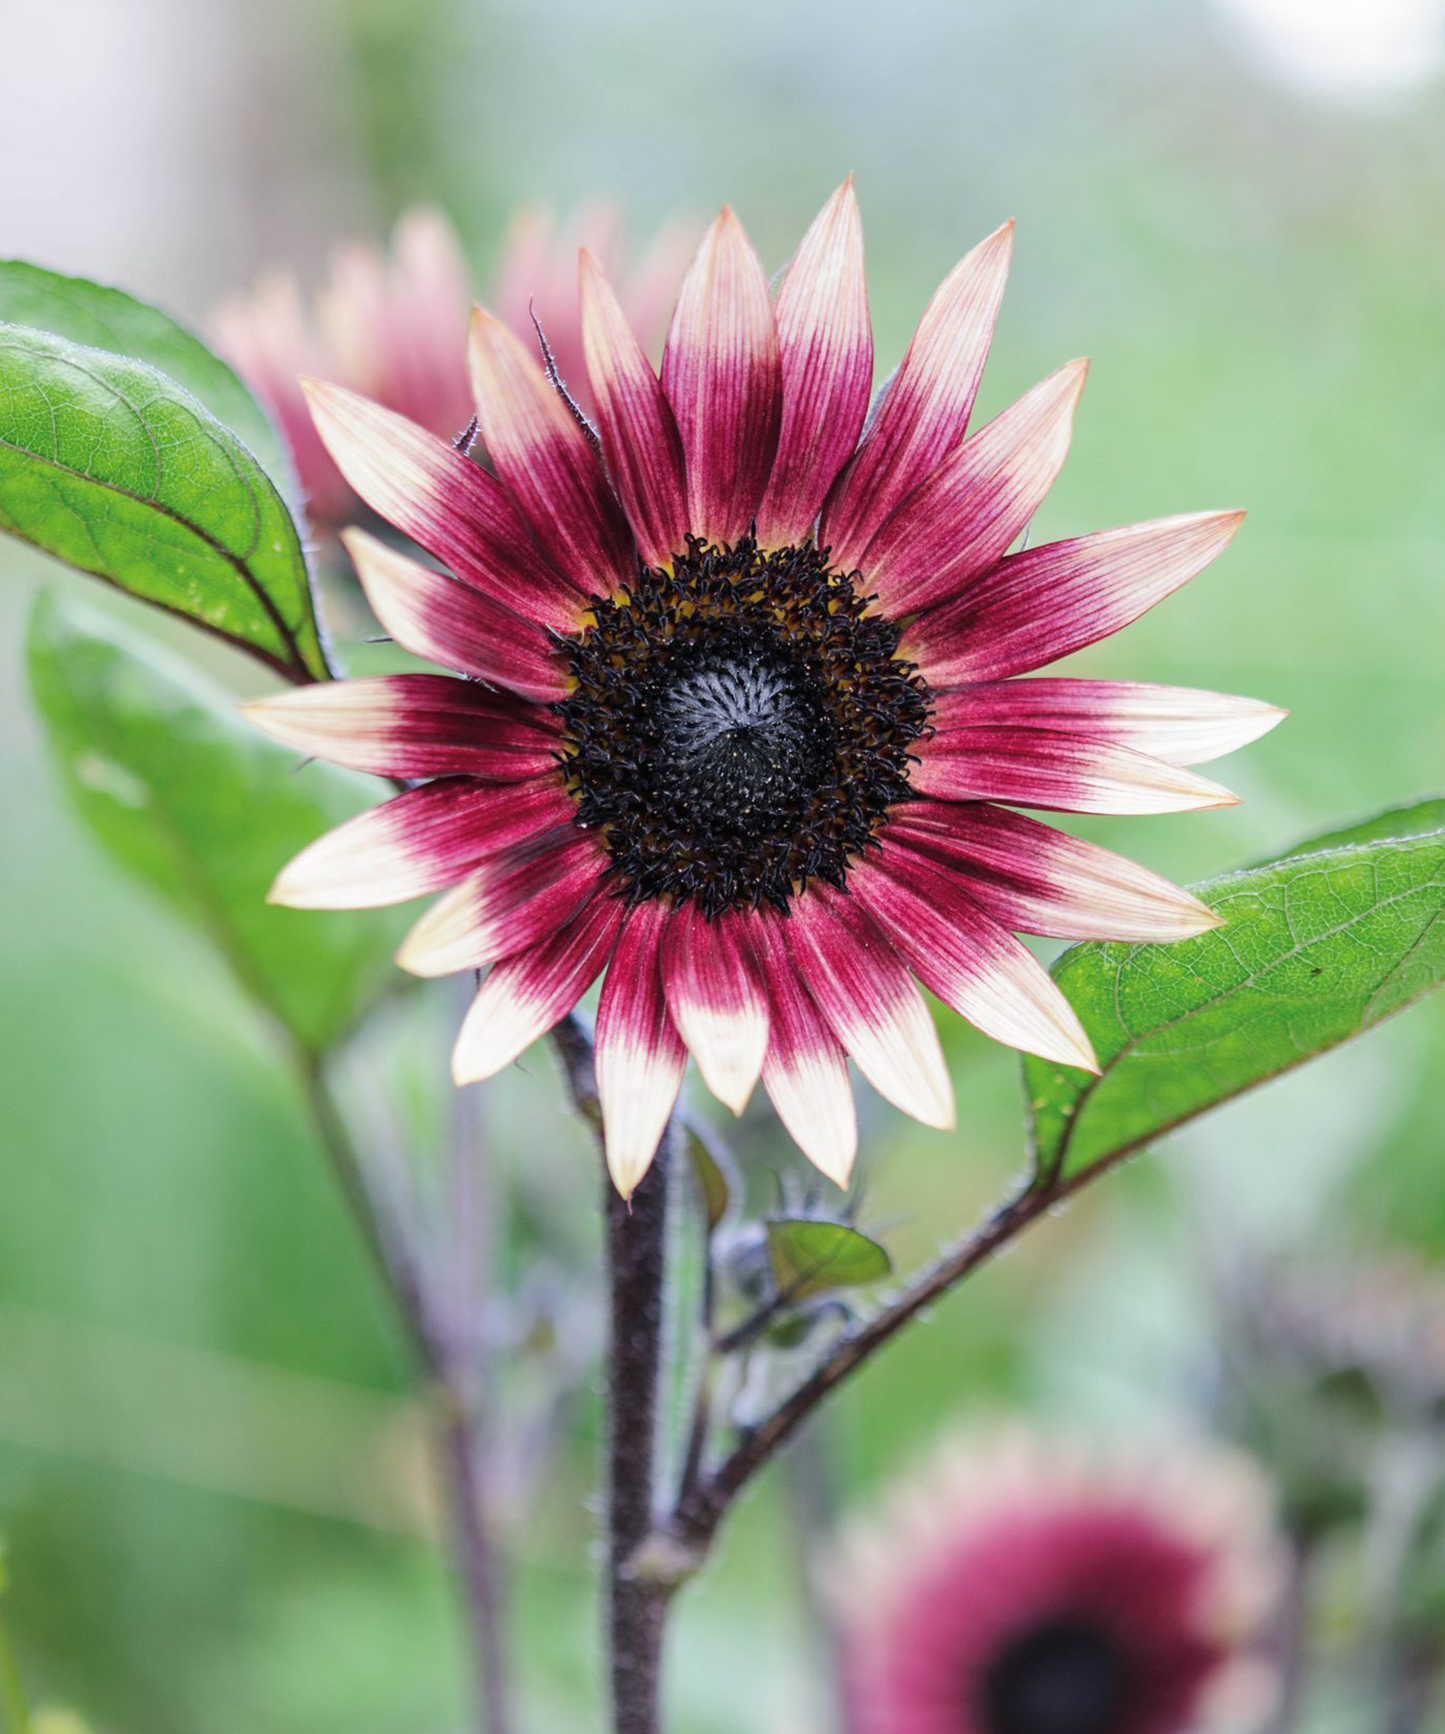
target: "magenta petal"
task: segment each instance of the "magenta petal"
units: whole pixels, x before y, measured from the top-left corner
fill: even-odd
[[[558,751],[557,723],[551,712],[472,682],[433,674],[402,674],[325,682],[284,691],[241,707],[250,721],[269,735],[311,756],[380,776],[407,778],[462,774],[493,782],[511,782],[539,775],[555,762]]]
[[[930,856],[956,876],[967,897],[1005,927],[1039,935],[1076,940],[1174,941],[1217,927],[1221,921],[1192,895],[1125,858],[1004,807],[922,800],[892,807],[882,839],[884,869],[898,848]]]
[[[828,489],[855,446],[866,413],[873,373],[873,344],[866,292],[862,229],[850,175],[813,222],[787,270],[775,306],[781,357],[783,409],[776,459],[758,515],[758,539],[766,549],[800,542],[810,533]]]
[[[861,561],[865,588],[877,594],[882,610],[893,615],[913,613],[951,595],[1002,557],[1022,532],[1055,480],[1068,450],[1074,413],[1087,373],[1087,362],[1075,361],[1058,370],[957,448],[888,518],[871,541]]]
[[[745,939],[746,916],[730,910],[709,921],[691,903],[677,909],[669,926],[663,956],[663,980],[669,1010],[709,1089],[736,1114],[741,1114],[760,1075],[767,1043],[768,1002]]]
[[[848,883],[925,986],[984,1033],[1007,1044],[1064,1064],[1098,1071],[1092,1047],[1067,1000],[1023,944],[972,902],[950,873],[903,850],[891,850],[881,860],[856,863]]]
[[[630,1196],[651,1165],[679,1094],[687,1053],[668,1012],[663,991],[661,951],[670,913],[667,905],[654,901],[641,903],[627,913],[603,987],[596,1026],[596,1075],[603,1116],[606,1160],[614,1185],[624,1198]]]
[[[545,632],[531,620],[526,620],[470,586],[415,561],[361,530],[346,530],[341,535],[378,622],[397,643],[419,657],[509,689],[525,698],[547,703],[562,698],[567,691],[567,665]]]
[[[291,907],[326,909],[367,908],[402,902],[439,889],[460,879],[488,855],[571,819],[574,807],[558,772],[528,782],[503,786],[484,784],[469,778],[444,779],[409,790],[337,827],[307,847],[283,869],[270,893],[270,901]]]
[[[858,566],[871,538],[886,518],[964,437],[986,359],[1012,253],[1013,225],[1009,222],[972,250],[954,269],[933,298],[855,456],[841,474],[824,509],[819,536],[821,544],[832,548],[833,564],[844,571]]]
[[[515,612],[559,632],[575,631],[587,591],[552,568],[540,555],[504,486],[451,444],[375,403],[330,384],[307,382],[308,397],[316,423],[336,463],[358,494],[379,514],[448,566],[458,577]]]
[[[683,448],[671,408],[611,288],[586,250],[580,255],[580,296],[584,347],[603,448],[611,479],[630,521],[644,564],[665,567],[683,550],[689,526]]]
[[[711,542],[730,545],[747,532],[756,514],[776,451],[782,404],[782,381],[778,339],[763,266],[735,215],[725,207],[704,238],[683,284],[663,355],[662,384],[675,416],[685,452],[690,529]]]
[[[1288,714],[1283,709],[1258,700],[1200,690],[1152,684],[1050,677],[1004,681],[957,688],[934,695],[934,726],[941,732],[976,724],[1023,725],[1116,743],[1177,765],[1192,765],[1229,753],[1269,731]]]
[[[621,925],[624,904],[605,893],[598,893],[568,924],[531,947],[495,965],[484,980],[462,1026],[452,1057],[453,1079],[460,1085],[489,1078],[512,1063],[536,1040],[566,1016],[605,967]]]
[[[1049,544],[1005,557],[954,600],[925,613],[904,632],[901,651],[918,663],[926,679],[935,687],[994,680],[1038,668],[1122,629],[1199,572],[1223,551],[1238,529],[1242,512],[1187,514]]]
[[[431,907],[409,932],[397,955],[397,964],[419,976],[433,977],[479,968],[522,951],[566,924],[598,888],[608,860],[596,837],[569,823],[492,856]]]
[[[1173,812],[1236,803],[1237,797],[1199,774],[1123,747],[1028,727],[982,726],[956,729],[919,740],[914,749],[919,761],[910,774],[910,785],[917,793],[951,801],[993,800],[1039,808],[1111,814],[1143,814]]]
[[[877,1091],[903,1111],[931,1126],[946,1130],[954,1125],[953,1093],[932,1018],[908,971],[883,933],[855,899],[822,886],[794,900],[785,930],[789,947],[812,998],[836,1036]]]
[[[470,335],[470,364],[480,432],[490,460],[519,507],[549,561],[586,594],[608,595],[635,575],[636,557],[630,529],[586,435],[532,354],[500,320],[478,307],[473,314]]]
[[[769,995],[769,1037],[762,1073],[764,1087],[782,1123],[807,1158],[839,1187],[848,1184],[857,1150],[856,1116],[845,1055],[797,973],[782,932],[783,919],[763,910],[746,916],[744,934],[759,960]]]

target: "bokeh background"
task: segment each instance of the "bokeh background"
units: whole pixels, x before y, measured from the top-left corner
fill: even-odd
[[[1445,781],[1445,220],[1445,4],[1440,0],[892,0],[681,8],[653,0],[63,0],[8,16],[0,102],[13,144],[0,186],[0,251],[124,285],[190,318],[277,258],[314,277],[334,239],[381,230],[417,199],[449,210],[484,276],[516,203],[617,196],[638,231],[731,201],[774,266],[845,171],[859,175],[881,365],[897,357],[932,287],[960,253],[1009,214],[1020,222],[1014,273],[980,407],[988,413],[1072,354],[1095,358],[1071,461],[1038,521],[1038,538],[1187,509],[1247,505],[1250,522],[1219,566],[1120,638],[1078,660],[1091,671],[1249,692],[1292,707],[1289,723],[1220,772],[1245,798],[1236,810],[1083,827],[1179,879],[1197,879]],[[66,811],[26,706],[23,623],[35,587],[88,588],[23,547],[0,544],[0,1007],[0,1521],[16,1583],[6,1608],[32,1689],[111,1734],[410,1734],[458,1727],[462,1672],[443,1562],[427,1536],[403,1351],[264,1029],[200,939],[105,862]],[[1222,1245],[1343,1258],[1379,1240],[1445,1249],[1445,1003],[1438,1002],[1172,1140],[953,1298],[831,1408],[818,1448],[838,1500],[854,1501],[955,1414],[1008,1404],[1069,1425],[1133,1424],[1187,1405],[1212,1316],[1206,1271]],[[795,1507],[777,1473],[739,1515],[710,1578],[684,1600],[672,1672],[678,1734],[822,1728],[828,1669],[807,1614]],[[539,1484],[510,1508],[530,1728],[597,1726],[591,1569],[596,1408],[585,1372]],[[1000,1193],[1023,1154],[1016,1062],[948,1021],[963,1110],[957,1135],[928,1134],[865,1102],[870,1151],[863,1217],[909,1262]],[[568,1331],[595,1331],[595,1176],[542,1055],[484,1095],[482,1130],[528,1226],[500,1249],[515,1284],[565,1264],[585,1279]],[[402,1016],[415,1090],[441,1096],[450,1005],[440,983]],[[756,1176],[790,1166],[764,1114],[739,1140]],[[255,671],[207,653],[238,693],[257,690]],[[102,604],[167,637],[168,627],[118,599]]]

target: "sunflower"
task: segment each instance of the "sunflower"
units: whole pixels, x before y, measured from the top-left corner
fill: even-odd
[[[489,469],[391,411],[326,383],[307,388],[318,431],[355,493],[445,567],[442,571],[358,530],[345,541],[382,627],[410,652],[468,678],[410,674],[313,686],[250,707],[257,724],[312,755],[420,784],[319,840],[280,873],[274,900],[308,909],[383,905],[451,887],[407,937],[398,961],[423,976],[488,967],[453,1055],[458,1083],[493,1076],[567,1013],[603,972],[596,1064],[612,1177],[629,1194],[651,1161],[692,1053],[709,1088],[739,1113],[758,1078],[805,1155],[843,1184],[857,1148],[847,1056],[886,1099],[933,1127],[952,1125],[952,1089],[920,983],[990,1036],[1069,1066],[1095,1067],[1091,1045],[1069,1005],[1013,930],[1065,938],[1178,939],[1216,924],[1200,902],[1138,866],[1014,811],[1015,807],[1136,814],[1211,806],[1234,797],[1185,767],[1253,739],[1283,714],[1260,702],[1180,689],[1075,679],[1014,680],[1119,629],[1201,570],[1233,537],[1237,512],[1174,517],[1010,553],[1062,464],[1085,367],[1070,363],[966,438],[1011,253],[1011,225],[986,238],[948,275],[870,416],[873,357],[857,204],[846,182],[810,227],[772,300],[763,267],[734,214],[720,213],[685,277],[657,377],[597,262],[580,254],[580,321],[595,428],[504,321],[478,308],[470,329],[470,375]]]
[[[416,207],[399,218],[388,247],[355,239],[333,248],[324,282],[308,302],[292,272],[273,268],[249,292],[229,295],[213,310],[208,324],[215,342],[266,405],[287,443],[310,511],[319,525],[335,527],[356,515],[360,504],[325,448],[307,408],[298,376],[311,373],[357,390],[445,438],[461,435],[473,413],[464,348],[473,277],[456,232],[441,211]],[[615,270],[629,316],[646,341],[661,335],[667,304],[687,264],[680,225],[668,225],[638,254],[628,248],[620,210],[601,202],[580,210],[562,226],[541,206],[520,209],[506,231],[493,277],[492,297],[500,315],[528,341],[539,324],[561,368],[571,371],[581,351],[574,290],[576,241],[584,241]]]
[[[1275,1693],[1263,1651],[1283,1578],[1268,1488],[1248,1460],[1201,1445],[1105,1450],[1017,1431],[957,1438],[850,1528],[825,1569],[825,1592],[836,1608],[852,1721],[859,1734],[1205,1734],[1259,1724]]]

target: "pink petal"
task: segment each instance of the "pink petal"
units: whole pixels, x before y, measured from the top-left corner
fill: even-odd
[[[654,901],[640,904],[627,913],[602,991],[596,1029],[596,1075],[603,1116],[606,1160],[614,1184],[625,1199],[630,1196],[651,1165],[679,1094],[686,1061],[686,1049],[669,1016],[663,990],[661,951],[670,911],[667,905]]]
[[[486,781],[509,782],[539,775],[555,762],[558,750],[557,724],[550,712],[471,682],[442,675],[404,674],[325,682],[281,692],[240,707],[249,720],[268,735],[311,756],[380,776],[411,777],[464,774]]]
[[[1012,254],[1013,226],[1010,221],[975,248],[954,268],[925,311],[906,355],[853,459],[841,474],[824,509],[819,540],[832,548],[833,564],[843,571],[856,567],[878,526],[963,438],[985,364]]]
[[[450,443],[369,400],[335,386],[312,380],[305,383],[314,419],[336,463],[358,494],[378,513],[488,597],[562,634],[576,630],[587,593],[542,560],[504,486]]]
[[[876,593],[882,610],[895,615],[912,613],[950,596],[1000,558],[1023,531],[1059,473],[1069,447],[1074,413],[1087,374],[1088,362],[1079,359],[1056,371],[958,448],[888,518],[871,541],[860,563],[867,589]]]
[[[1074,940],[1101,939],[1154,942],[1183,939],[1220,925],[1220,918],[1188,893],[1122,856],[1054,829],[1030,817],[993,805],[919,801],[893,806],[882,839],[885,871],[896,847],[927,855],[956,875],[966,896],[1004,926],[1030,933]]]
[[[547,703],[562,698],[567,690],[567,666],[544,631],[468,585],[413,560],[364,531],[352,529],[341,533],[373,612],[386,632],[399,644],[421,658],[507,688],[525,698]]]
[[[852,897],[819,885],[793,902],[785,929],[790,950],[812,998],[836,1036],[877,1091],[904,1112],[930,1126],[948,1130],[955,1124],[953,1092],[932,1018],[906,967],[877,925]]]
[[[688,518],[683,449],[673,412],[611,288],[585,249],[579,259],[579,287],[584,347],[602,443],[611,479],[630,521],[643,563],[655,567],[667,566],[684,547]]]
[[[941,732],[972,724],[1024,725],[1116,743],[1181,766],[1200,763],[1236,750],[1269,731],[1288,714],[1284,709],[1253,699],[1173,686],[1056,677],[1005,681],[958,688],[935,695],[934,726]]]
[[[851,175],[814,220],[786,273],[775,307],[781,357],[783,408],[777,454],[758,517],[758,538],[765,548],[800,542],[810,533],[830,484],[853,450],[867,410],[873,372],[873,342],[867,302],[862,231]]]
[[[744,931],[764,971],[769,997],[769,1038],[761,1075],[764,1086],[782,1123],[807,1158],[839,1187],[847,1185],[857,1153],[856,1117],[845,1054],[800,979],[780,929],[783,921],[767,911],[747,914]]]
[[[399,966],[425,978],[481,967],[527,948],[567,923],[596,890],[607,865],[607,856],[596,838],[569,824],[491,857],[431,907],[409,932],[396,956]]]
[[[950,801],[994,800],[1041,808],[1111,814],[1151,814],[1234,804],[1238,797],[1197,773],[1122,747],[1040,729],[986,726],[956,729],[919,740],[914,749],[919,762],[910,772],[910,785],[915,792]]]
[[[1007,1044],[1055,1061],[1096,1072],[1099,1068],[1088,1039],[1069,1004],[1042,967],[1023,944],[975,905],[949,873],[902,850],[891,850],[881,862],[858,862],[849,873],[849,886],[878,921],[922,983],[984,1033]]]
[[[285,866],[270,892],[269,901],[295,908],[336,909],[376,907],[402,902],[453,883],[490,854],[571,819],[573,805],[557,772],[529,782],[504,786],[486,785],[469,778],[446,779],[408,790],[322,836]]]
[[[621,900],[600,892],[566,925],[528,949],[495,965],[483,982],[463,1024],[452,1057],[453,1079],[459,1085],[483,1080],[503,1070],[570,1011],[606,965],[622,922],[624,906]]]
[[[901,653],[918,662],[926,679],[935,687],[995,680],[1042,666],[1122,629],[1199,572],[1223,551],[1238,529],[1242,512],[1181,515],[1049,544],[1005,557],[956,599],[919,617],[904,633]]]
[[[734,213],[726,206],[704,238],[684,281],[662,357],[662,384],[675,415],[685,454],[689,521],[694,533],[718,544],[731,544],[748,532],[762,497],[777,447],[782,404],[782,379],[778,336],[762,264]]]
[[[492,464],[520,508],[549,561],[586,594],[608,595],[635,576],[636,556],[630,530],[584,432],[527,347],[498,319],[478,307],[472,317],[469,354],[480,432]]]
[[[730,911],[708,922],[690,903],[677,909],[669,926],[663,954],[663,980],[669,1011],[710,1090],[736,1114],[741,1114],[760,1075],[767,1044],[768,1024],[767,996],[759,980],[745,938],[746,918]]]

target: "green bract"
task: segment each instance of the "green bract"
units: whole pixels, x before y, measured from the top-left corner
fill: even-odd
[[[298,775],[296,754],[263,738],[236,714],[233,700],[151,646],[99,617],[40,598],[33,618],[29,646],[30,674],[36,705],[62,776],[81,816],[114,857],[162,893],[214,940],[247,990],[310,1052],[319,1053],[343,1034],[394,975],[390,958],[398,922],[381,911],[349,915],[303,913],[267,905],[266,895],[277,866],[318,834],[375,802],[375,784],[368,778],[315,763]]]
[[[313,608],[308,570],[296,527],[279,492],[249,448],[187,391],[154,367],[26,327],[0,324],[0,527],[138,597],[175,612],[249,651],[291,678],[324,678],[328,672]]]
[[[1103,1075],[1091,1077],[1030,1057],[1023,1065],[1038,1177],[1067,1179],[1129,1153],[1182,1123],[1372,1027],[1445,982],[1445,829],[1410,830],[1438,802],[1417,804],[1339,832],[1278,861],[1192,887],[1204,902],[1227,918],[1227,926],[1170,946],[1084,943],[1063,954],[1052,971],[1095,1045]]]
[[[792,1303],[833,1290],[876,1282],[889,1275],[893,1265],[885,1247],[847,1224],[801,1218],[772,1219],[766,1224],[767,1246],[774,1279],[780,1294]]]

